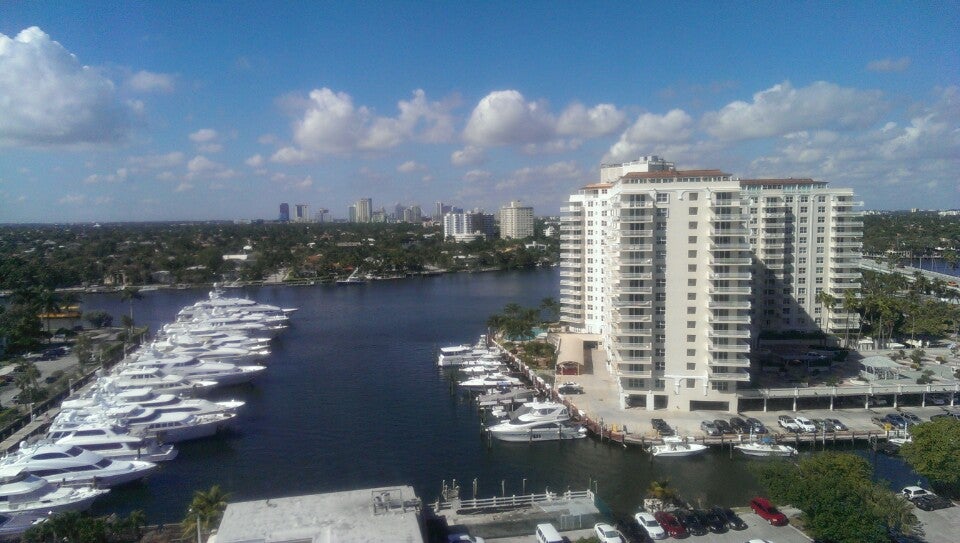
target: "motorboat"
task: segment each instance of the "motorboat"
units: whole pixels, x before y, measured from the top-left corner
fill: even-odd
[[[0,515],[27,515],[37,513],[45,516],[49,513],[57,513],[67,511],[82,511],[88,509],[96,498],[108,493],[109,489],[86,485],[72,486],[62,486],[54,484],[29,472],[22,466],[1,466],[0,471]]]
[[[748,456],[761,457],[787,457],[796,456],[798,453],[797,449],[788,445],[776,443],[769,439],[762,440],[752,440],[746,443],[738,444],[733,447]]]
[[[193,305],[181,309],[180,314],[192,316],[193,313],[199,311],[208,311],[214,309],[240,309],[251,312],[277,313],[288,314],[295,312],[296,308],[281,308],[277,306],[259,303],[245,298],[233,297],[225,297],[222,288],[218,285],[214,285],[214,289],[208,294],[208,299],[195,302]]]
[[[663,438],[663,443],[658,445],[653,445],[649,448],[649,452],[655,457],[681,457],[694,456],[706,452],[709,448],[707,445],[691,442],[686,438],[682,438],[677,436],[667,436]]]
[[[143,479],[156,469],[157,463],[135,460],[112,460],[94,452],[75,446],[41,443],[31,445],[24,443],[19,450],[4,457],[0,462],[0,466],[9,467],[22,467],[24,471],[56,483],[69,484],[92,484],[97,487],[107,488]]]
[[[162,443],[173,443],[210,437],[230,427],[236,418],[236,413],[225,412],[196,415],[186,412],[164,412],[156,408],[144,408],[134,404],[127,404],[121,406],[92,408],[80,411],[64,411],[56,418],[51,426],[51,431],[69,429],[85,424],[93,420],[111,420],[126,425],[132,433],[155,438]]]
[[[494,373],[480,376],[462,381],[458,384],[463,388],[470,390],[486,390],[492,388],[496,388],[518,386],[522,384],[521,380],[517,378],[508,376],[501,373]]]
[[[154,357],[140,357],[136,360],[123,364],[123,369],[149,370],[158,369],[169,375],[178,375],[192,380],[209,381],[214,381],[220,386],[229,386],[250,382],[267,368],[257,365],[249,365],[239,366],[228,362],[203,361],[193,356],[166,356]]]
[[[143,460],[152,462],[171,461],[177,456],[178,450],[171,444],[160,444],[155,439],[131,434],[128,427],[107,421],[91,421],[87,423],[71,428],[59,429],[49,432],[43,442],[68,446],[77,446],[115,460]]]
[[[566,405],[554,402],[528,402],[512,413],[509,421],[489,427],[488,430],[493,437],[505,441],[542,441],[564,439],[576,439],[586,436],[586,430],[580,426],[569,423],[571,417],[569,409]]]
[[[166,393],[158,394],[149,388],[128,389],[121,391],[114,391],[111,386],[109,378],[103,378],[93,391],[81,397],[65,400],[61,403],[61,409],[83,411],[88,409],[118,407],[125,405],[135,405],[144,408],[151,408],[163,412],[179,412],[197,415],[220,413],[235,413],[246,403],[238,400],[209,401],[205,399],[184,397]]]
[[[438,359],[438,366],[443,367],[450,367],[476,364],[482,361],[493,361],[500,362],[501,352],[495,347],[487,347],[487,335],[481,335],[478,340],[474,345],[469,345],[465,344],[440,348]]]
[[[126,369],[122,368],[114,376],[113,386],[119,391],[148,387],[158,391],[176,394],[185,394],[199,396],[218,386],[218,382],[206,380],[193,380],[177,375],[169,375],[158,369]]]

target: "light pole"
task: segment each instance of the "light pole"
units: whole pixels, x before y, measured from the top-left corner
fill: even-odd
[[[188,511],[196,515],[196,525],[197,539],[197,543],[202,543],[201,536],[200,513],[192,508]]]

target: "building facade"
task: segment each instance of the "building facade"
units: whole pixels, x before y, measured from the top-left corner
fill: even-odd
[[[494,218],[492,214],[485,214],[481,209],[465,213],[446,213],[443,218],[444,238],[452,239],[457,242],[468,242],[480,238],[488,239],[494,236],[495,228]]]
[[[296,204],[295,207],[294,222],[307,222],[310,220],[309,211],[309,206],[306,204]]]
[[[860,232],[850,189],[827,189],[825,183],[762,183],[757,180],[741,181],[718,170],[676,170],[673,164],[655,156],[628,163],[601,166],[601,182],[581,188],[561,211],[561,322],[572,331],[600,334],[609,369],[617,376],[620,404],[685,410],[737,411],[737,388],[750,381],[750,356],[752,341],[764,330],[831,328],[831,324],[851,325],[847,314],[817,320],[816,287],[834,285],[836,293],[859,286],[858,245]],[[799,224],[787,228],[783,210],[763,209],[763,198],[782,199],[791,191],[810,191],[802,245]],[[787,262],[799,262],[801,245],[805,254],[804,291]],[[798,322],[797,305],[810,312],[810,318]],[[775,307],[778,319],[767,319],[766,307]],[[783,238],[763,236],[775,230],[785,231]],[[825,208],[820,215],[813,216],[816,205]],[[795,243],[784,241],[788,230]],[[799,200],[793,199],[798,214],[801,208]],[[832,273],[830,256],[836,257]],[[832,231],[835,242],[826,241]]]
[[[373,213],[372,200],[371,198],[360,198],[355,205],[355,222],[363,223],[367,223],[371,222]]]
[[[500,222],[500,236],[504,239],[520,239],[533,236],[534,232],[533,208],[529,206],[522,206],[520,201],[512,201],[507,205],[502,207],[499,212]]]
[[[279,222],[290,222],[290,212],[288,203],[281,203],[279,207]]]

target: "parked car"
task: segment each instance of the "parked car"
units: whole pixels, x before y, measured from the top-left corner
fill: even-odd
[[[932,511],[952,507],[953,503],[949,500],[940,496],[932,494],[928,494],[916,498],[912,500],[913,504],[918,508],[925,511]]]
[[[733,417],[729,419],[730,426],[738,433],[750,433],[750,425],[746,421],[739,417]]]
[[[817,433],[833,433],[835,430],[834,425],[829,420],[825,419],[811,419],[816,428]]]
[[[716,436],[721,434],[720,430],[713,421],[706,420],[701,422],[700,429],[705,433],[710,436]]]
[[[910,424],[918,424],[922,422],[919,416],[915,415],[914,413],[906,412],[901,412],[900,415],[902,417]]]
[[[726,421],[722,419],[717,419],[713,421],[714,423],[722,434],[731,434],[735,433],[733,427]]]
[[[657,431],[660,436],[670,436],[674,434],[673,430],[663,419],[655,418],[651,420],[652,427]]]
[[[661,511],[654,514],[654,517],[661,526],[671,537],[680,538],[686,537],[688,533],[684,527],[672,513]]]
[[[758,419],[751,417],[746,419],[747,424],[750,426],[750,431],[755,434],[764,434],[768,433],[768,431],[764,424]]]
[[[759,516],[774,526],[785,526],[788,522],[786,516],[781,512],[768,500],[762,497],[755,497],[750,502],[751,509]]]
[[[697,536],[705,535],[708,533],[706,527],[701,522],[698,516],[691,511],[683,510],[677,510],[674,514],[690,535],[691,534]]]
[[[800,432],[799,426],[794,418],[786,415],[782,415],[778,417],[778,424],[783,428],[789,431],[794,432]]]
[[[639,512],[634,515],[635,520],[647,537],[654,540],[664,539],[667,537],[667,533],[652,514],[647,512]]]
[[[698,516],[702,524],[712,533],[725,533],[728,529],[727,524],[724,518],[714,510],[710,509],[711,510],[696,510],[695,512]]]
[[[848,431],[848,427],[839,420],[837,419],[824,419],[831,423],[835,431]]]
[[[893,428],[902,429],[906,428],[908,424],[907,420],[898,414],[890,413],[881,418],[880,420],[882,424],[890,424]]]
[[[626,541],[622,534],[611,525],[604,523],[598,523],[594,525],[595,535],[600,542],[601,543],[626,543]]]
[[[913,500],[922,496],[935,495],[924,488],[917,486],[907,486],[901,489],[901,494],[909,500]]]
[[[726,508],[715,507],[711,509],[723,518],[730,529],[737,530],[743,530],[747,528],[747,524],[743,521],[741,517],[735,513],[732,509]]]
[[[794,419],[799,432],[810,433],[815,433],[817,429],[813,422],[809,419],[805,417],[799,416]]]
[[[484,539],[480,537],[475,537],[467,534],[459,533],[457,534],[453,534],[448,536],[447,543],[485,543]]]
[[[942,406],[948,404],[948,399],[946,395],[940,394],[930,394],[926,396],[926,403],[933,405]]]

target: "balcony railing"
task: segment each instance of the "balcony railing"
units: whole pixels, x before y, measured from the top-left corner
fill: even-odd
[[[711,357],[711,359],[708,363],[708,366],[712,368],[718,367],[735,368],[749,368],[751,364],[750,359],[746,357],[730,358],[717,358],[718,354]]]
[[[708,319],[708,323],[726,323],[749,324],[751,321],[751,316],[747,315],[719,315],[711,314]]]
[[[750,372],[728,372],[724,373],[718,372],[711,372],[709,376],[710,380],[735,381],[746,382],[750,381]]]
[[[751,334],[750,330],[712,329],[707,334],[709,338],[750,338]]]
[[[752,294],[752,288],[748,286],[738,286],[732,287],[727,286],[723,287],[709,287],[709,294],[726,294],[747,295]]]
[[[710,309],[749,309],[751,304],[749,300],[727,300],[723,301],[712,301],[707,304]]]
[[[752,273],[732,272],[716,272],[710,274],[709,277],[712,280],[748,280],[752,279]]]
[[[747,257],[745,258],[712,258],[709,263],[714,266],[721,265],[728,265],[737,266],[748,265],[752,265],[753,261],[752,258]]]
[[[711,343],[709,348],[713,351],[718,352],[726,352],[745,353],[749,353],[751,349],[749,344],[723,344]]]

